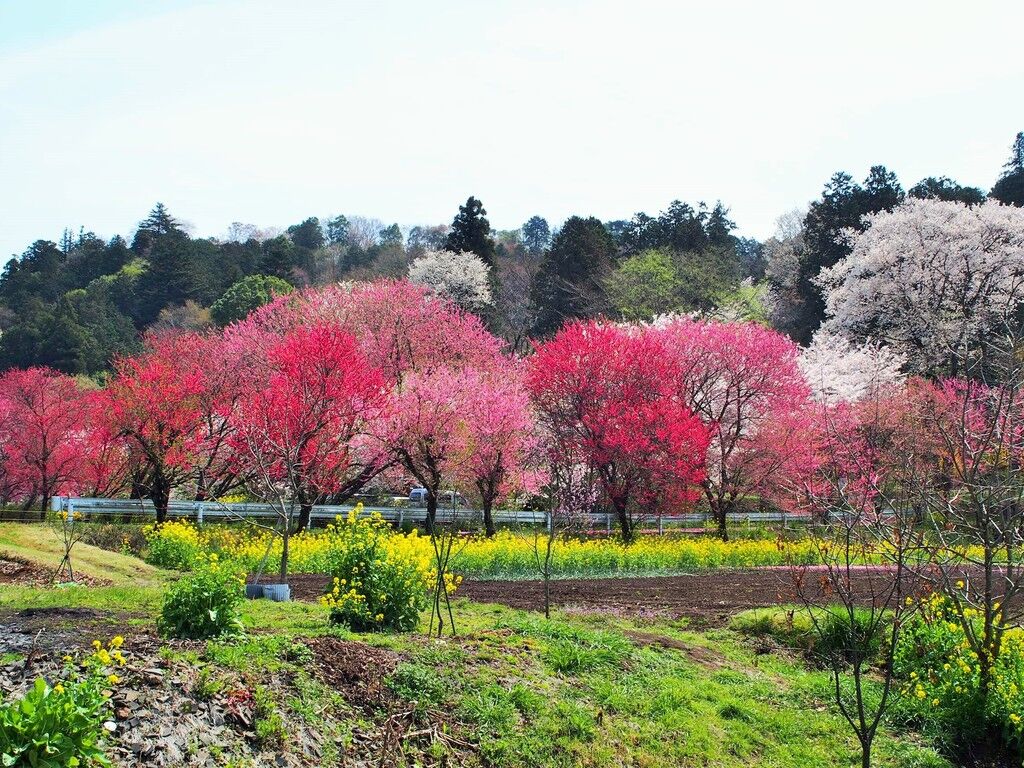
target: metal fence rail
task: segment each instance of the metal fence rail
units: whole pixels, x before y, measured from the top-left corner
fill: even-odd
[[[195,519],[200,526],[205,521],[241,520],[247,518],[276,518],[278,513],[272,504],[173,500],[168,503],[168,517]],[[51,499],[51,509],[56,512],[80,513],[88,517],[124,516],[155,517],[156,509],[151,500],[57,496]],[[377,506],[366,504],[363,508],[363,515],[380,514],[383,519],[398,526],[425,523],[427,511],[422,507]],[[550,525],[549,513],[545,511],[495,510],[491,513],[495,523],[505,525]],[[806,517],[779,511],[752,511],[731,516],[731,522],[749,524],[798,522]],[[710,519],[706,512],[650,517],[647,525],[656,525],[660,533],[668,526],[705,527]],[[438,508],[436,519],[441,522],[483,523],[482,510]],[[309,522],[330,522],[339,516],[346,517],[357,507],[350,505],[317,505],[312,508]],[[596,512],[590,514],[590,527],[611,532],[617,523],[612,513]]]

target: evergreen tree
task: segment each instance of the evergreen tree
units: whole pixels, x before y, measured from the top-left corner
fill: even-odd
[[[950,202],[959,202],[969,205],[981,204],[987,198],[982,190],[974,187],[966,187],[945,176],[925,178],[908,190],[908,197],[923,199],[935,199]]]
[[[655,230],[657,240],[653,247],[667,249],[674,252],[695,251],[703,251],[710,243],[704,224],[705,215],[697,215],[693,207],[676,199],[658,218]]]
[[[170,215],[163,203],[158,202],[151,211],[147,218],[140,222],[138,229],[146,231],[156,235],[164,235],[180,229],[179,222]]]
[[[347,242],[349,233],[349,223],[347,218],[343,215],[338,215],[325,222],[325,232],[328,245],[343,245]]]
[[[489,266],[494,265],[495,243],[491,235],[491,228],[481,201],[471,196],[459,210],[459,214],[454,218],[451,230],[445,240],[445,249],[455,252],[467,251],[476,254]]]
[[[284,236],[278,236],[262,243],[262,255],[259,265],[259,269],[262,274],[287,279],[290,275],[297,262],[297,255],[295,246],[291,240]]]
[[[132,249],[136,254],[147,255],[154,242],[160,238],[173,235],[184,236],[185,234],[180,228],[178,221],[172,217],[164,205],[158,201],[145,220],[139,222],[132,244]]]
[[[709,244],[716,247],[732,247],[734,243],[734,238],[731,233],[736,227],[735,223],[728,218],[729,210],[718,200],[707,218],[705,225],[705,229]]]
[[[308,250],[316,250],[323,247],[325,243],[324,236],[318,217],[310,217],[299,224],[293,225],[286,230],[292,241],[296,247]]]
[[[402,247],[403,243],[403,238],[400,226],[396,223],[388,227],[381,229],[379,235],[379,245],[382,247]]]
[[[990,192],[990,196],[1005,204],[1024,207],[1024,132],[1019,132],[1016,137],[1011,149],[1011,156],[1004,168],[1003,173]]]
[[[895,175],[883,166],[873,166],[863,186],[854,182],[851,176],[838,171],[825,186],[821,199],[811,204],[804,222],[804,241],[806,245],[799,267],[796,284],[797,299],[799,303],[796,340],[806,344],[824,319],[824,305],[820,289],[814,281],[821,270],[834,265],[849,254],[850,249],[842,235],[844,230],[863,231],[862,216],[882,210],[890,210],[904,200],[904,193]]]
[[[554,238],[535,278],[532,294],[534,310],[534,332],[539,335],[549,335],[557,331],[567,319],[585,317],[603,312],[607,307],[602,283],[611,270],[615,249],[614,240],[599,219],[574,216],[568,219]]]
[[[548,223],[543,217],[536,215],[530,218],[522,227],[522,241],[531,255],[538,255],[544,251],[549,245],[551,238],[551,231]]]

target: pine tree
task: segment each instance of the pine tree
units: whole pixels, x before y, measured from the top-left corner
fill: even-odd
[[[610,271],[615,252],[615,245],[611,236],[600,220],[594,217],[586,218],[575,216],[568,219],[553,240],[551,247],[545,256],[534,282],[532,301],[535,313],[534,330],[539,335],[549,335],[558,330],[565,320],[590,316],[604,311],[606,302],[602,281]]]
[[[459,213],[453,220],[452,227],[445,241],[445,249],[455,252],[467,251],[477,254],[489,267],[494,265],[495,243],[490,233],[491,228],[481,201],[471,196],[464,206],[460,206]]]
[[[546,249],[551,239],[551,234],[549,224],[543,217],[536,215],[530,218],[522,227],[522,240],[529,252],[533,255],[538,255]]]
[[[990,192],[990,196],[1005,204],[1024,207],[1024,131],[1018,133],[1012,146],[1010,158],[1004,167],[1003,173]]]

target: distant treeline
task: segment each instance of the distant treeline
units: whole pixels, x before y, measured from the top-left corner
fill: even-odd
[[[116,356],[138,352],[145,330],[196,329],[228,323],[291,287],[404,276],[411,262],[431,250],[476,253],[490,268],[491,303],[478,311],[491,329],[520,351],[529,339],[550,336],[567,318],[601,316],[639,320],[677,311],[753,319],[783,330],[799,342],[807,342],[825,316],[816,275],[848,254],[842,231],[860,229],[863,215],[892,208],[908,196],[976,204],[990,197],[1011,205],[1024,206],[1024,135],[1017,135],[1009,161],[989,193],[942,177],[928,177],[905,192],[896,176],[883,166],[873,166],[862,184],[846,173],[835,173],[809,208],[781,217],[778,233],[764,242],[735,236],[727,205],[673,201],[659,214],[638,213],[630,219],[603,222],[594,217],[572,216],[554,230],[542,216],[533,216],[516,231],[492,231],[481,201],[470,196],[449,225],[403,227],[360,217],[309,218],[280,232],[235,222],[224,238],[193,238],[162,204],[157,204],[128,240],[118,235],[106,242],[87,231],[65,232],[59,243],[40,239],[8,262],[0,279],[0,368],[46,365],[68,373],[103,377]]]

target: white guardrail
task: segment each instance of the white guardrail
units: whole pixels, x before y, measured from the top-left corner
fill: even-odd
[[[206,520],[240,520],[248,517],[271,518],[278,516],[276,508],[270,504],[171,500],[168,505],[168,518],[194,518],[200,526]],[[141,499],[117,499],[60,496],[51,498],[51,510],[57,512],[79,513],[91,517],[126,515],[144,517],[155,517],[156,511],[152,501]],[[364,515],[379,513],[385,521],[401,526],[407,522],[416,524],[425,522],[427,513],[425,507],[393,507],[364,504]],[[506,525],[539,525],[550,526],[549,513],[542,511],[494,510],[492,514],[495,523]],[[803,516],[777,511],[754,511],[730,516],[733,523],[785,523],[802,519]],[[647,524],[656,523],[659,531],[663,531],[666,524],[704,526],[709,522],[707,513],[687,513],[648,518]],[[340,516],[347,516],[355,507],[351,505],[318,505],[313,507],[310,516],[310,525],[318,521],[329,522]],[[480,510],[461,508],[455,509],[438,507],[437,522],[465,521],[482,522],[483,514]],[[599,512],[590,514],[592,528],[602,527],[610,532],[616,525],[615,516],[610,513]]]

